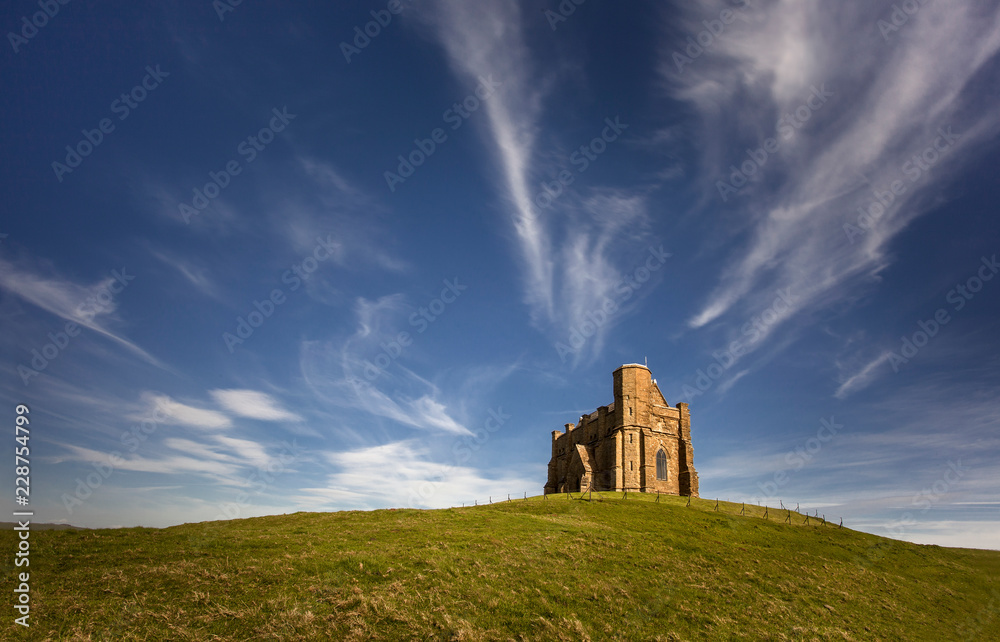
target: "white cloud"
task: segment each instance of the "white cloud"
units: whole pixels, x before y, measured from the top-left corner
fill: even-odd
[[[235,438],[222,435],[214,436],[214,441],[223,447],[228,449],[238,457],[243,463],[258,467],[264,466],[273,459],[268,453],[262,444],[251,440]]]
[[[176,438],[170,438],[164,439],[163,444],[169,448],[191,454],[195,454],[206,459],[234,464],[258,467],[266,465],[271,459],[263,445],[252,440],[236,438],[220,435],[213,435],[209,441],[200,442],[188,439]]]
[[[254,419],[269,421],[303,421],[302,417],[281,407],[280,403],[268,394],[259,391],[235,389],[223,390],[211,390],[210,393],[215,401],[229,411],[237,415]]]
[[[470,504],[477,500],[484,503],[492,495],[495,499],[525,492],[537,494],[541,484],[537,478],[508,475],[498,478],[488,478],[473,468],[437,463],[428,459],[428,453],[413,441],[405,440],[343,452],[329,452],[324,455],[328,462],[340,470],[329,476],[323,488],[303,488],[304,496],[292,498],[300,504],[315,506],[317,499],[340,508],[372,508],[390,506],[435,507],[457,506],[464,502]]]
[[[146,392],[140,396],[146,410],[133,414],[130,418],[135,421],[151,419],[170,425],[185,425],[203,428],[227,428],[231,426],[231,421],[228,416],[217,411],[192,406],[178,402],[168,396],[156,393]]]

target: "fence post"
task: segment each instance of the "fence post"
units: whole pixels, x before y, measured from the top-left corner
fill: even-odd
[[[717,497],[717,501],[714,509],[716,512],[718,511],[719,501]]]
[[[791,524],[790,511],[789,509],[787,515],[786,519],[786,523]]]

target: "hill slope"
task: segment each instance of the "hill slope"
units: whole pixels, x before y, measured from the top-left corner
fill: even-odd
[[[792,512],[793,526],[771,510],[770,520],[734,515],[741,506],[698,500],[686,508],[683,499],[634,496],[587,502],[554,496],[463,509],[314,513],[184,525],[170,528],[38,532],[31,535],[32,628],[3,624],[7,639],[314,639],[619,639],[623,640],[726,639],[1000,639],[1000,552],[916,546],[822,524]],[[13,532],[4,531],[4,550],[14,550]],[[11,596],[12,567],[3,581],[4,594]]]

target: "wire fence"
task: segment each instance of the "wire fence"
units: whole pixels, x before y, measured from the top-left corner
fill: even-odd
[[[645,502],[660,503],[661,498],[686,498],[685,507],[692,507],[692,500],[698,503],[696,509],[746,517],[754,517],[791,524],[831,526],[837,528],[843,528],[843,517],[834,517],[830,520],[816,508],[811,515],[807,509],[804,513],[797,502],[794,509],[784,505],[783,500],[779,500],[779,506],[775,507],[767,504],[748,504],[744,502],[739,503],[739,512],[734,511],[737,503],[728,501],[723,504],[718,497],[714,500],[684,496],[672,495],[658,492],[655,494],[632,491],[632,495],[642,497]],[[630,491],[597,491],[590,489],[582,492],[535,495],[529,497],[526,490],[518,497],[516,493],[496,496],[488,496],[487,501],[482,503],[478,499],[460,504],[462,508],[530,500],[549,501],[560,501],[564,498],[571,501],[595,501],[594,495],[597,495],[596,501],[628,500]],[[720,511],[720,504],[725,509]],[[705,504],[712,505],[709,509]]]

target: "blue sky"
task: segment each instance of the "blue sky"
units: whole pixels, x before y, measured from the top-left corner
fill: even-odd
[[[1000,9],[981,3],[858,2],[834,6],[786,1],[670,3],[388,1],[369,3],[138,3],[113,7],[77,0],[41,16],[38,2],[8,3],[3,84],[0,275],[5,408],[31,407],[31,506],[38,520],[93,526],[170,524],[263,514],[402,506],[439,507],[542,491],[552,431],[611,400],[611,373],[618,365],[646,360],[670,403],[690,402],[702,496],[806,506],[860,529],[918,542],[1000,548],[999,278],[1000,226],[996,225]]]

